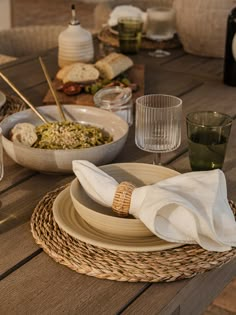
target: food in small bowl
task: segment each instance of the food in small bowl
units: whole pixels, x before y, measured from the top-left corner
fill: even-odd
[[[130,215],[125,218],[120,217],[110,208],[102,206],[91,199],[82,187],[78,179],[76,177],[71,184],[70,189],[70,193],[73,204],[77,212],[87,224],[96,230],[106,234],[114,235],[120,238],[144,238],[153,236],[152,232],[139,220]],[[99,167],[105,172],[119,182],[126,181],[130,182],[137,187],[153,184],[161,180],[178,175],[178,172],[168,168],[149,164],[135,163],[118,163],[116,164],[104,165]]]
[[[79,122],[84,127],[91,126],[103,130],[105,134],[113,139],[104,144],[82,148],[63,149],[59,148],[40,148],[22,144],[19,140],[14,142],[11,140],[13,127],[19,124],[26,123],[36,126],[36,129],[43,124],[31,109],[25,110],[11,115],[2,121],[0,125],[3,131],[3,146],[7,154],[17,163],[25,167],[42,172],[57,173],[72,173],[72,161],[78,159],[87,160],[97,165],[105,164],[111,162],[118,154],[122,149],[128,136],[128,124],[118,116],[110,112],[102,110],[98,108],[86,106],[72,105],[64,105],[63,108],[66,117],[69,122]],[[60,121],[57,105],[46,106],[38,107],[39,112],[50,122]]]

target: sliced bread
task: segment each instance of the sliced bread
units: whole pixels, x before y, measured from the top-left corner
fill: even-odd
[[[27,123],[17,123],[12,129],[10,133],[10,139],[14,142],[20,143],[27,146],[32,146],[37,140],[37,135],[35,131],[35,127],[33,124]]]
[[[95,81],[99,78],[100,73],[99,72],[92,64],[76,63],[69,66],[65,70],[64,68],[59,71],[63,71],[63,73],[61,72],[59,75],[62,79],[63,83],[72,82],[83,83],[87,83]],[[57,74],[57,77],[58,79],[58,75]]]
[[[95,67],[99,70],[101,77],[112,80],[114,78],[131,67],[133,66],[133,62],[128,56],[121,54],[113,52],[108,55],[102,59],[101,59],[95,63]]]
[[[58,71],[56,75],[56,78],[60,80],[64,80],[63,79],[65,76],[74,65],[75,64],[71,64],[66,66],[65,66]]]

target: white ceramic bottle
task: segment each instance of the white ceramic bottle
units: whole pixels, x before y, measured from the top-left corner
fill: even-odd
[[[76,17],[75,7],[76,6],[72,5],[72,18],[67,28],[59,34],[58,41],[58,61],[59,67],[63,67],[70,64],[77,62],[84,62],[86,63],[93,62],[94,56],[94,51],[92,34],[87,30],[81,27],[79,20]]]

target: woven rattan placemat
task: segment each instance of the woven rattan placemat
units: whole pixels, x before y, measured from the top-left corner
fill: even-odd
[[[169,250],[150,252],[131,252],[110,250],[94,246],[76,239],[72,237],[59,228],[53,217],[52,207],[55,197],[67,186],[64,186],[45,195],[35,208],[31,220],[31,230],[37,244],[43,248],[43,250],[57,262],[63,264],[79,273],[84,274],[102,279],[106,279],[119,281],[140,282],[159,282],[164,281],[168,282],[186,278],[190,278],[196,275],[220,266],[228,262],[236,256],[236,248],[226,252],[213,252],[207,251],[197,245],[187,245]],[[236,205],[230,201],[231,209],[236,213]]]
[[[11,95],[6,95],[6,101],[4,105],[0,107],[0,122],[5,118],[10,115],[14,113],[18,112],[27,108],[27,106],[19,97]]]
[[[162,49],[169,49],[181,47],[181,44],[177,35],[175,35],[173,39],[168,40],[164,41],[155,41],[148,39],[144,37],[142,39],[141,45],[141,49],[147,50]],[[119,43],[118,36],[110,31],[109,27],[104,27],[97,36],[99,40],[105,44],[109,45],[113,47],[119,47]]]

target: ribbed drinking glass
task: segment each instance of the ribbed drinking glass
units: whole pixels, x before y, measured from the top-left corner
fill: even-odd
[[[181,131],[182,109],[182,100],[174,96],[159,94],[152,94],[148,95],[142,96],[136,100],[136,109],[135,132],[135,143],[142,150],[155,153],[153,163],[161,165],[161,154],[163,153],[170,152],[178,148],[181,142]]]

